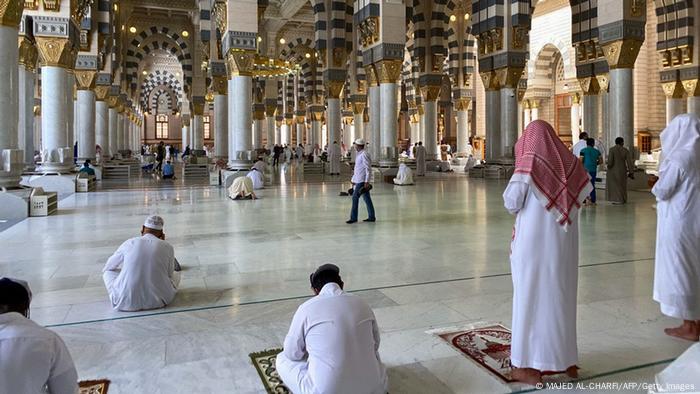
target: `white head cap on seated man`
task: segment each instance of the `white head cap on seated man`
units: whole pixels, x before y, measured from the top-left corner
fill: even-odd
[[[164,221],[162,217],[156,215],[152,215],[147,217],[143,225],[141,234],[143,235],[147,234],[151,234],[159,238],[164,240],[165,236],[163,231]]]

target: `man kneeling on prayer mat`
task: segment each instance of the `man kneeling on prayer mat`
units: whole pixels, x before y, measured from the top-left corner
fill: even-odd
[[[295,313],[288,333],[284,342],[284,350],[276,357],[276,369],[284,384],[295,394],[315,394],[319,393],[348,394],[386,394],[388,381],[385,368],[380,359],[378,352],[380,342],[379,331],[374,313],[366,302],[360,298],[343,291],[343,282],[340,277],[339,268],[332,264],[323,264],[310,277],[311,286],[316,296],[302,304]]]
[[[152,215],[148,217],[142,227],[141,236],[132,238],[124,242],[108,260],[103,270],[103,279],[110,297],[113,308],[120,311],[136,311],[163,308],[174,299],[180,280],[180,266],[174,256],[174,249],[166,240],[163,230],[164,220],[159,216]]]
[[[254,192],[254,188],[253,181],[250,177],[246,176],[240,176],[235,178],[232,183],[228,190],[228,194],[230,199],[234,200],[247,199],[251,199],[255,200],[257,198]]]
[[[76,368],[66,345],[57,334],[37,324],[28,318],[31,299],[31,292],[26,282],[15,279],[0,278],[0,393],[13,393],[32,394],[36,393],[67,394],[78,394],[78,388]]]
[[[394,184],[399,185],[410,185],[414,184],[413,177],[413,171],[404,163],[400,163],[398,171],[396,178],[393,179]]]
[[[262,163],[262,161],[258,161],[246,175],[246,176],[252,180],[254,190],[262,189],[264,186],[264,177],[263,170],[261,170],[257,163]],[[263,165],[264,167],[264,162]]]
[[[515,146],[515,170],[503,195],[505,208],[516,216],[511,245],[511,269],[514,292],[513,299],[511,358],[513,379],[532,385],[542,382],[542,372],[566,372],[571,378],[576,378],[578,357],[576,336],[579,226],[579,208],[592,189],[590,178],[580,161],[571,154],[548,123],[538,120],[529,124]]]

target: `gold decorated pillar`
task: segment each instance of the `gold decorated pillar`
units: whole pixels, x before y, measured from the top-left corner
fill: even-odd
[[[402,67],[402,61],[398,59],[386,59],[378,62],[375,65],[380,92],[380,142],[379,165],[382,167],[393,167],[398,166],[399,151],[397,137],[399,105],[400,95],[398,84],[401,75]]]
[[[73,135],[73,129],[69,130],[69,126],[73,121],[73,91],[73,83],[68,82],[72,79],[72,70],[75,64],[77,53],[77,44],[78,30],[74,21],[68,17],[34,16],[33,21],[34,33],[40,60],[43,97],[42,98],[42,163],[41,170],[45,172],[69,172],[73,166],[73,144],[69,137]]]
[[[424,112],[422,118],[423,123],[421,127],[423,147],[425,146],[427,160],[435,160],[439,158],[439,147],[437,141],[437,101],[440,96],[442,75],[425,75],[421,76],[420,87],[423,103],[423,108]]]
[[[616,137],[623,137],[628,148],[634,148],[634,103],[633,68],[642,45],[645,39],[646,13],[646,0],[618,0],[616,1],[598,1],[598,35],[600,44],[609,67],[609,95],[608,99],[609,127],[604,129],[607,133],[605,140],[606,146],[613,147]]]
[[[662,82],[662,88],[666,97],[666,123],[669,123],[678,115],[686,112],[684,96],[685,90],[683,84],[677,77],[677,70],[672,70],[672,72],[674,79],[666,82]]]
[[[103,76],[102,84],[95,86],[95,143],[96,147],[99,146],[99,151],[96,151],[96,155],[97,163],[100,164],[108,158],[109,146],[109,104],[107,100],[109,95],[111,74],[99,74],[98,79]]]
[[[236,2],[228,1],[220,12],[221,16],[217,16],[217,25],[223,33],[222,42],[222,52],[225,57],[228,80],[229,157],[228,165],[230,169],[240,171],[247,171],[255,158],[253,147],[252,128],[253,82],[252,78],[255,66],[255,57],[257,52],[258,20],[258,0],[237,0]]]
[[[209,69],[211,73],[211,89],[213,93],[214,117],[213,115],[214,130],[214,154],[215,158],[228,160],[229,153],[228,116],[228,81],[224,62],[217,62],[211,61]]]
[[[699,79],[697,78],[691,78],[683,81],[683,86],[688,96],[687,101],[687,112],[693,114],[700,117],[700,83],[698,83]]]
[[[38,52],[32,34],[30,19],[24,16],[24,21],[21,25],[19,33],[19,74],[18,83],[19,87],[18,96],[19,119],[18,120],[18,148],[23,151],[23,160],[26,168],[33,171],[35,169],[34,160],[34,152],[39,141],[35,141],[34,136],[34,116],[33,109],[35,104],[34,99],[34,95],[36,79],[36,68],[38,56]]]
[[[471,103],[471,98],[462,97],[454,100],[454,106],[457,113],[456,117],[457,129],[457,136],[456,145],[457,153],[466,153],[469,141],[469,118],[468,113]]]
[[[600,88],[598,80],[595,76],[579,78],[578,79],[583,94],[582,103],[582,127],[581,131],[585,132],[592,138],[598,138],[598,120],[599,96]],[[574,140],[578,139],[578,135],[571,135]]]
[[[78,90],[77,95],[76,122],[75,127],[78,132],[78,164],[82,163],[86,160],[90,160],[94,164],[96,160],[96,142],[95,125],[96,91],[95,93],[97,72],[96,70],[89,70],[81,69],[75,71],[76,85]]]
[[[24,158],[23,152],[19,150],[18,131],[19,96],[18,73],[18,30],[23,8],[23,1],[17,0],[0,1],[0,50],[2,55],[0,59],[0,68],[3,72],[0,81],[0,187],[14,188],[19,187],[20,175],[22,171]]]

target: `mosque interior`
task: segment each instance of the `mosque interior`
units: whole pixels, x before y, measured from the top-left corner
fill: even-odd
[[[629,182],[629,202],[618,206],[605,201],[581,211],[578,304],[579,386],[571,392],[639,392],[639,387],[617,387],[623,383],[646,384],[688,348],[688,343],[664,335],[663,328],[674,324],[652,299],[657,218],[650,183],[658,174],[662,131],[677,114],[700,114],[699,32],[700,4],[681,0],[12,0],[0,4],[0,154],[0,276],[27,280],[32,290],[31,319],[59,334],[69,348],[81,380],[110,379],[109,393],[265,393],[249,354],[281,346],[295,310],[312,296],[307,275],[323,262],[340,265],[347,290],[367,301],[376,314],[381,334],[380,356],[388,368],[390,393],[465,393],[526,392],[533,387],[500,380],[437,337],[436,331],[494,321],[510,328],[513,291],[509,255],[514,218],[504,209],[502,195],[514,166],[514,146],[526,126],[537,119],[550,123],[565,146],[576,145],[582,132],[599,141],[604,153],[622,136],[635,159],[635,179]],[[160,311],[119,312],[112,309],[101,275],[105,262],[123,241],[138,234],[146,215],[162,215],[168,240],[184,270],[175,301]],[[338,195],[350,187],[354,140],[365,139],[373,165],[376,223],[346,224],[351,198]],[[230,201],[226,188],[276,145],[302,148],[305,157],[266,167],[264,187],[253,201]],[[390,185],[400,163],[416,169],[414,145],[425,145],[428,173],[409,187]],[[176,171],[174,180],[163,180],[154,169],[156,149],[163,141]],[[336,142],[343,148],[340,176],[329,176],[325,150]],[[95,176],[77,174],[89,159]]]

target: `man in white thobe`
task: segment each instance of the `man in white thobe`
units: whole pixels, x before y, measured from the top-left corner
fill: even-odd
[[[103,277],[113,308],[120,311],[134,311],[154,309],[164,307],[174,299],[180,280],[180,268],[174,256],[174,249],[165,239],[163,228],[164,220],[159,216],[149,216],[142,227],[141,236],[129,239],[122,244],[119,248],[108,260],[103,270]]]
[[[580,158],[580,152],[587,147],[587,142],[586,142],[589,137],[586,132],[579,133],[579,141],[572,146],[572,152],[576,158]],[[595,143],[594,147],[601,153],[601,157],[605,163],[605,155],[607,152],[602,144],[599,140],[595,139]]]
[[[28,318],[31,299],[31,292],[26,282],[14,279],[2,278],[0,282],[0,393],[42,394],[47,392],[51,394],[78,394],[78,377],[74,363],[65,344],[57,334],[37,324]]]
[[[577,377],[576,365],[578,361],[576,334],[576,320],[578,269],[578,208],[592,189],[590,178],[580,161],[571,154],[548,123],[537,119],[529,124],[515,146],[515,171],[503,195],[505,209],[516,216],[511,245],[511,267],[513,286],[513,305],[511,353],[512,379],[534,385],[542,382],[542,371],[566,372],[572,378]],[[561,165],[552,167],[546,163],[556,163]]]
[[[663,314],[683,321],[681,326],[664,330],[667,335],[693,341],[700,341],[700,219],[700,167],[697,162],[700,158],[700,119],[691,113],[676,116],[661,134],[662,159],[659,169],[659,178],[652,190],[657,200],[657,228],[654,285],[653,299],[659,303]]]
[[[381,361],[378,351],[380,343],[379,331],[375,316],[367,303],[359,297],[344,292],[338,266],[331,264],[324,264],[313,273],[310,278],[312,288],[316,296],[302,304],[295,313],[288,333],[284,342],[284,349],[276,358],[277,372],[287,387],[295,394],[318,394],[322,393],[345,394],[386,394],[388,381],[385,368]]]
[[[422,143],[423,142],[418,142],[418,146],[416,148],[416,176],[425,176],[426,172],[426,150]]]
[[[296,154],[297,164],[303,163],[304,149],[301,143],[296,147]]]
[[[340,169],[341,149],[337,142],[338,141],[334,141],[332,146],[328,149],[328,158],[330,170],[330,175],[340,175]]]
[[[266,169],[266,165],[263,159],[261,158],[259,158],[253,166],[252,169],[259,171],[263,175]]]
[[[404,163],[400,163],[398,171],[396,178],[393,179],[394,184],[399,185],[411,185],[414,183],[412,170]]]

